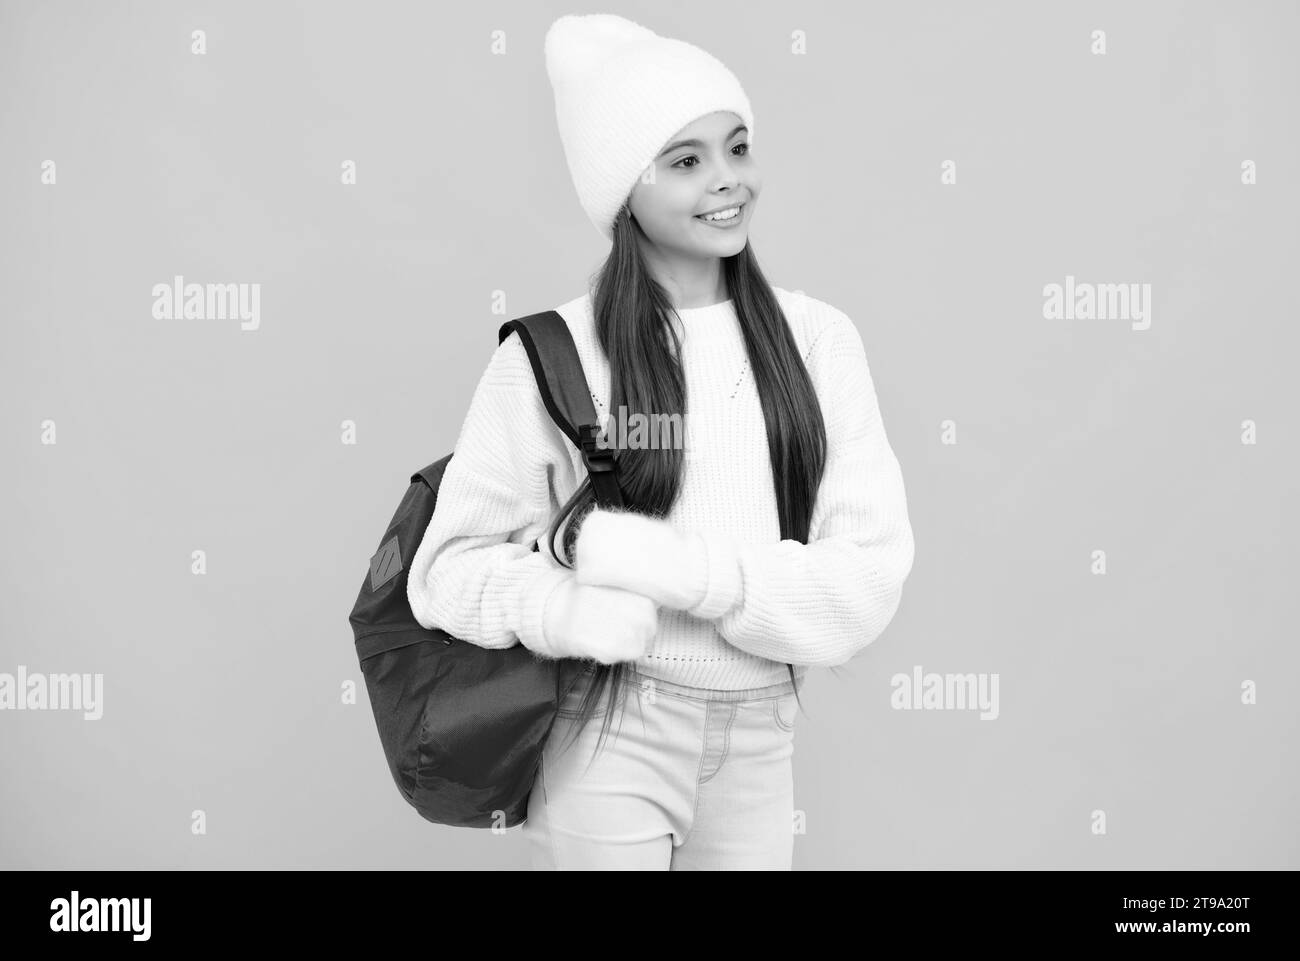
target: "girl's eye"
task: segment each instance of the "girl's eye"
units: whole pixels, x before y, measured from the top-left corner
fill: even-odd
[[[688,160],[694,160],[698,162],[698,158],[694,155],[688,155],[671,165],[678,168]],[[748,155],[748,143],[741,143],[732,148],[733,152],[742,148],[744,152],[740,156]],[[694,163],[690,166],[682,169],[693,169]]]

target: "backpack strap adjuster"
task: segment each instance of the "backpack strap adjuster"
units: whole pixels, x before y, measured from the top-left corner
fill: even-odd
[[[597,425],[591,424],[581,424],[578,428],[584,462],[591,473],[604,473],[613,471],[616,467],[612,449],[608,447],[603,447],[598,444],[598,434]]]
[[[605,507],[623,507],[622,496],[615,473],[616,465],[613,448],[600,446],[597,441],[598,435],[598,426],[590,423],[578,425],[578,430],[583,460],[589,474],[598,503]]]

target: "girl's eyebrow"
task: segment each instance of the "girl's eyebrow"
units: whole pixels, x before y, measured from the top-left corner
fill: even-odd
[[[688,139],[672,143],[661,151],[658,157],[661,157],[675,149],[682,147],[691,146],[700,147],[705,146],[703,141],[696,139]],[[739,132],[748,130],[743,123],[734,129],[725,137],[723,142],[729,140]]]

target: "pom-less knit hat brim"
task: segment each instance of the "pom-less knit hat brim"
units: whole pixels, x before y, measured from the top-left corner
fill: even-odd
[[[676,132],[702,116],[719,111],[733,111],[748,128],[747,140],[753,144],[754,124],[750,103],[736,76],[710,53],[683,41],[664,37],[616,14],[563,15],[549,27],[544,43],[546,66],[554,93],[559,134],[579,200],[590,219],[607,240],[612,239],[612,223],[641,175]]]

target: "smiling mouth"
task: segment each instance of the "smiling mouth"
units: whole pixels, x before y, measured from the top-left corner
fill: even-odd
[[[695,215],[695,219],[699,219],[706,222],[713,223],[724,223],[733,222],[742,216],[747,202],[743,202],[728,208],[725,208],[721,211],[707,215]]]

